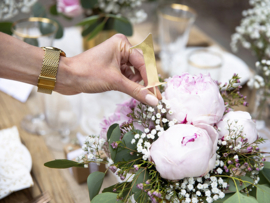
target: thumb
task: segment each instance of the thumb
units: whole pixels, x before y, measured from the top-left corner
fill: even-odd
[[[142,89],[145,87],[141,85],[132,81],[125,77],[123,77],[122,85],[119,85],[119,86],[118,90],[127,94],[141,102],[151,106],[154,106],[158,105],[158,100],[156,96],[151,92],[147,89]]]

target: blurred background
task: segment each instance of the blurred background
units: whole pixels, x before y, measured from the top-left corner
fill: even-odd
[[[198,16],[195,21],[195,25],[197,26],[204,32],[221,45],[228,51],[231,51],[230,43],[231,41],[231,35],[235,32],[235,28],[239,25],[242,18],[242,11],[250,8],[249,1],[245,0],[229,0],[231,1],[221,0],[218,1],[214,0],[206,0],[202,1],[194,0],[166,0],[166,2],[173,2],[182,4],[187,5],[193,8],[197,12]],[[141,6],[145,11],[149,15],[146,21],[150,22],[154,22],[157,20],[156,11],[159,2],[165,2],[161,0],[156,1],[152,1],[145,3]],[[253,68],[256,61],[256,58],[249,53],[251,52],[240,47],[238,52],[234,54],[244,60],[249,66],[249,67]],[[81,21],[84,17],[82,15],[76,17],[71,20],[67,20],[62,17],[52,16],[55,18],[65,27],[73,26],[77,23]],[[41,4],[48,8],[52,5],[55,4],[55,0],[38,0]],[[19,13],[20,14],[10,19],[10,21],[15,21],[19,19],[26,18],[30,16],[30,14]]]
[[[205,73],[211,73],[212,78],[224,84],[237,72],[241,78],[238,84],[244,87],[237,94],[242,98],[240,107],[236,110],[249,111],[265,134],[270,135],[265,123],[269,125],[270,121],[270,83],[269,79],[270,71],[270,63],[262,65],[268,69],[263,72],[255,68],[256,61],[270,58],[270,43],[269,36],[262,46],[258,41],[270,34],[270,8],[265,20],[260,25],[269,27],[269,32],[264,28],[258,37],[250,37],[254,32],[241,29],[235,30],[243,21],[243,11],[251,8],[254,1],[240,0],[144,0],[56,0],[0,0],[0,30],[35,46],[54,46],[65,51],[68,57],[74,56],[102,42],[117,33],[125,34],[133,45],[141,43],[149,33],[153,33],[154,49],[158,71],[164,77],[180,74],[184,71],[192,74]],[[89,202],[86,181],[89,173],[96,171],[105,171],[104,165],[89,165],[89,168],[64,170],[50,170],[42,165],[46,162],[55,159],[64,159],[75,160],[82,152],[81,148],[87,135],[100,135],[102,124],[107,122],[115,111],[116,105],[130,99],[129,95],[114,91],[97,94],[81,94],[73,96],[64,96],[55,92],[51,95],[45,95],[37,92],[37,88],[31,85],[21,83],[0,78],[0,151],[1,149],[1,136],[11,141],[2,148],[10,154],[9,145],[15,146],[12,142],[17,141],[24,152],[14,152],[14,158],[16,153],[23,153],[27,164],[16,163],[15,172],[24,171],[11,181],[17,182],[18,177],[27,179],[27,185],[8,186],[0,184],[0,200],[6,203],[25,202],[39,196],[48,201],[45,191],[54,199],[50,202],[77,202],[84,203]],[[104,188],[119,180],[115,176],[109,174],[106,178]],[[0,158],[0,165],[9,168],[17,161],[6,163]],[[234,40],[239,44],[237,53],[232,51],[231,45]],[[32,37],[30,29],[36,29]],[[129,2],[127,6],[122,5],[124,1]],[[42,17],[47,19],[38,19],[29,17]],[[22,2],[28,5],[22,8]],[[244,95],[248,97],[248,102],[244,99]],[[260,50],[265,55],[262,59]],[[264,147],[270,146],[268,141]],[[101,24],[103,29],[97,29]],[[251,49],[255,47],[258,53]],[[255,22],[254,30],[258,27]],[[236,37],[232,40],[234,32]],[[0,177],[3,175],[0,169]]]

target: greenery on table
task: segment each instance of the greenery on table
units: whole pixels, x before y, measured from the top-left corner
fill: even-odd
[[[142,9],[140,11],[137,6],[141,4],[141,0],[121,0],[112,2],[109,0],[80,0],[80,5],[82,10],[85,17],[80,23],[76,24],[83,27],[82,36],[87,36],[87,40],[94,38],[100,31],[105,30],[114,30],[118,33],[121,33],[127,36],[131,36],[133,33],[132,23],[136,22],[140,22],[144,20],[147,16]],[[46,8],[37,1],[32,7],[31,12],[31,16],[49,18],[57,22],[59,26],[59,29],[56,35],[56,39],[62,38],[63,34],[63,28],[61,24],[54,18],[49,17],[48,12],[53,16],[60,16],[67,20],[71,20],[73,18],[59,11],[58,6],[56,2],[48,8]],[[11,29],[12,22],[0,22],[0,31],[8,34],[12,34]],[[113,10],[108,9],[113,2]]]

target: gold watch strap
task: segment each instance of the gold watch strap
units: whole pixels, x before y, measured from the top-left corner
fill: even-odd
[[[59,62],[60,56],[61,55],[65,56],[65,52],[63,55],[61,50],[51,47],[45,48],[47,47],[43,47],[45,54],[43,59],[43,63],[41,71],[41,74],[39,75],[38,82],[38,92],[44,93],[51,94],[54,89],[56,82],[56,77],[58,69]]]

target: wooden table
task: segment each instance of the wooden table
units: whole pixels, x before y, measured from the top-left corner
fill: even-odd
[[[87,186],[86,184],[78,185],[70,174],[68,170],[66,169],[57,170],[44,167],[45,162],[58,158],[63,158],[64,156],[62,152],[55,152],[50,150],[46,145],[42,136],[33,135],[26,132],[20,127],[20,122],[24,116],[30,113],[30,109],[29,106],[34,107],[30,101],[34,99],[31,96],[25,104],[20,102],[5,94],[0,91],[0,129],[10,128],[14,125],[18,127],[21,138],[32,155],[33,164],[32,171],[32,176],[34,179],[35,185],[31,188],[16,192],[8,196],[0,201],[2,203],[25,203],[37,196],[43,191],[47,191],[52,198],[51,203],[65,203],[76,202],[85,203],[89,202]],[[208,44],[209,45],[217,44],[201,31],[194,27],[191,31],[190,38],[188,45]],[[135,27],[135,32],[133,37],[129,38],[130,42],[135,45],[143,40],[151,30],[148,24],[142,24]],[[117,180],[110,173],[102,187],[106,187],[112,184]],[[242,93],[245,95],[250,96],[250,98],[254,98],[254,93],[251,94],[247,87],[244,87]],[[242,107],[240,109],[248,110]]]

